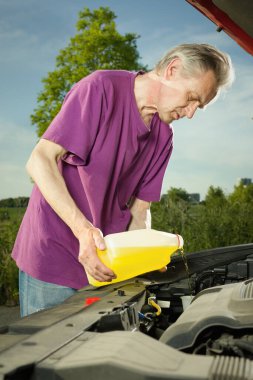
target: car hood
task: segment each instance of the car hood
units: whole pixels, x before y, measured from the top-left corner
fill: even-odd
[[[252,0],[185,0],[207,17],[218,26],[217,31],[224,31],[231,37],[245,50],[253,56],[253,4]]]

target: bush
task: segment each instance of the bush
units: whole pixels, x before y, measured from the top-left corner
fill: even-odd
[[[18,305],[18,269],[14,261],[12,260],[11,255],[12,248],[23,216],[26,208],[2,208],[0,215],[0,304],[13,305]]]
[[[17,305],[19,297],[18,286],[18,269],[15,263],[12,259],[9,251],[4,248],[5,242],[0,238],[1,251],[0,255],[1,259],[0,268],[0,304],[5,304],[9,306]]]
[[[173,188],[163,195],[160,203],[156,203],[152,204],[152,227],[156,229],[179,234],[184,238],[184,248],[186,252],[192,252],[207,249],[235,245],[252,243],[253,239],[253,184],[245,186],[241,185],[235,187],[233,192],[230,195],[226,196],[221,188],[210,186],[204,201],[198,204],[192,204],[185,190]]]

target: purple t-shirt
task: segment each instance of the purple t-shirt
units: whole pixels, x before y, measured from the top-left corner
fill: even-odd
[[[71,195],[80,209],[88,219],[106,235],[127,230],[131,217],[130,211],[127,205],[132,196],[147,201],[159,201],[163,177],[172,149],[173,129],[160,120],[157,113],[153,117],[148,129],[139,114],[134,94],[134,82],[137,74],[126,71],[97,71],[75,84],[65,98],[62,108],[42,137],[63,146],[68,152],[59,163],[59,167]],[[79,289],[88,283],[84,269],[78,261],[79,244],[69,227],[62,221],[45,200],[35,184],[32,192],[27,210],[18,233],[12,255],[20,269],[40,280]]]

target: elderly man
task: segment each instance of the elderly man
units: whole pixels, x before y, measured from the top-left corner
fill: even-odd
[[[86,272],[97,280],[110,282],[116,275],[98,259],[96,249],[105,249],[103,236],[112,233],[141,228],[149,228],[151,224],[150,209],[150,202],[159,200],[164,173],[172,152],[173,142],[173,131],[170,123],[183,117],[192,118],[199,107],[203,108],[216,97],[221,90],[232,83],[233,71],[229,57],[212,46],[204,44],[183,44],[168,52],[152,71],[134,73],[126,71],[96,71],[75,84],[66,97],[61,109],[33,151],[27,165],[27,169],[35,184],[26,213],[20,228],[12,254],[20,270],[20,300],[22,316],[58,304],[88,283]]]

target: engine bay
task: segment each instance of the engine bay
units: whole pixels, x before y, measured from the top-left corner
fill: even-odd
[[[189,354],[210,355],[223,355],[253,359],[253,255],[249,255],[246,260],[237,262],[207,270],[199,274],[195,274],[186,279],[169,284],[162,284],[146,285],[145,298],[141,307],[134,301],[124,304],[120,310],[116,309],[102,317],[93,331],[102,332],[115,330],[138,330],[176,349]],[[128,326],[123,322],[128,320]]]
[[[180,251],[172,259],[166,273],[154,272],[120,283],[96,288],[90,286],[86,287],[57,307],[33,314],[0,329],[0,380],[26,379],[31,380],[87,379],[91,380],[118,379],[140,380],[145,379],[225,379],[240,380],[253,379],[253,243],[239,246],[227,247],[181,255]]]

